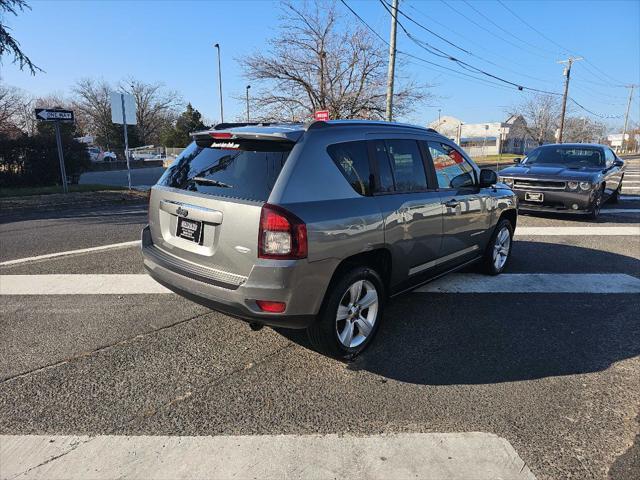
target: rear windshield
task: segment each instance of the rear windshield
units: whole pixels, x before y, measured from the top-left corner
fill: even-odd
[[[268,141],[257,141],[243,142],[214,142],[211,147],[202,147],[193,142],[181,153],[158,181],[159,185],[214,195],[262,201],[267,200],[293,145],[289,143]]]

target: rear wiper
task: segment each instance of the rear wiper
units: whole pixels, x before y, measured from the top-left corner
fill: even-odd
[[[233,188],[233,186],[229,184],[212,179],[204,177],[200,177],[196,176],[191,179],[193,181],[197,183],[204,183],[224,188]]]

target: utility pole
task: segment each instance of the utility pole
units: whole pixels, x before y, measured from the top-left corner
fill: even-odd
[[[220,112],[220,122],[224,124],[223,105],[222,81],[221,70],[221,62],[220,47],[219,42],[213,45],[217,49],[218,69],[219,92]]]
[[[624,153],[624,148],[626,132],[628,124],[628,120],[633,93],[634,88],[639,85],[632,84],[625,87],[630,89],[630,90],[627,108],[626,111],[624,125],[621,142],[621,152]]]
[[[562,64],[566,63],[567,65],[564,70],[565,80],[565,85],[562,104],[560,123],[558,139],[558,143],[562,143],[563,137],[563,133],[565,117],[566,109],[566,104],[568,96],[569,83],[570,79],[571,68],[574,61],[578,61],[584,59],[581,57],[570,57],[566,60],[563,60],[556,62]]]
[[[386,100],[386,121],[392,122],[393,117],[393,98],[394,86],[395,64],[396,50],[397,16],[398,6],[399,0],[393,0],[391,11],[391,26],[389,48],[388,78]]]
[[[246,87],[246,120],[248,124],[250,122],[249,103],[249,90],[251,87],[252,86],[248,85]]]

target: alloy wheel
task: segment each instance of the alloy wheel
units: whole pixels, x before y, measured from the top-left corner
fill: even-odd
[[[496,271],[500,271],[504,266],[508,258],[511,242],[511,238],[509,230],[505,225],[499,232],[496,237],[494,245],[493,254],[493,261],[494,267]]]
[[[363,344],[372,332],[376,321],[379,307],[379,301],[378,292],[373,283],[367,280],[358,280],[351,285],[344,293],[339,303],[336,316],[336,331],[338,339],[343,346],[347,348],[355,348]]]

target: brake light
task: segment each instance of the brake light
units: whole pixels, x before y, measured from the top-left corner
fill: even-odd
[[[212,138],[217,139],[231,139],[233,135],[231,133],[221,132],[211,132],[210,135]]]
[[[268,204],[264,204],[261,211],[258,245],[258,257],[268,259],[301,259],[307,257],[307,233],[306,224],[292,213],[281,207]]]
[[[282,302],[274,301],[256,300],[256,303],[261,310],[266,312],[273,313],[280,313],[284,312],[286,307],[286,303]]]

